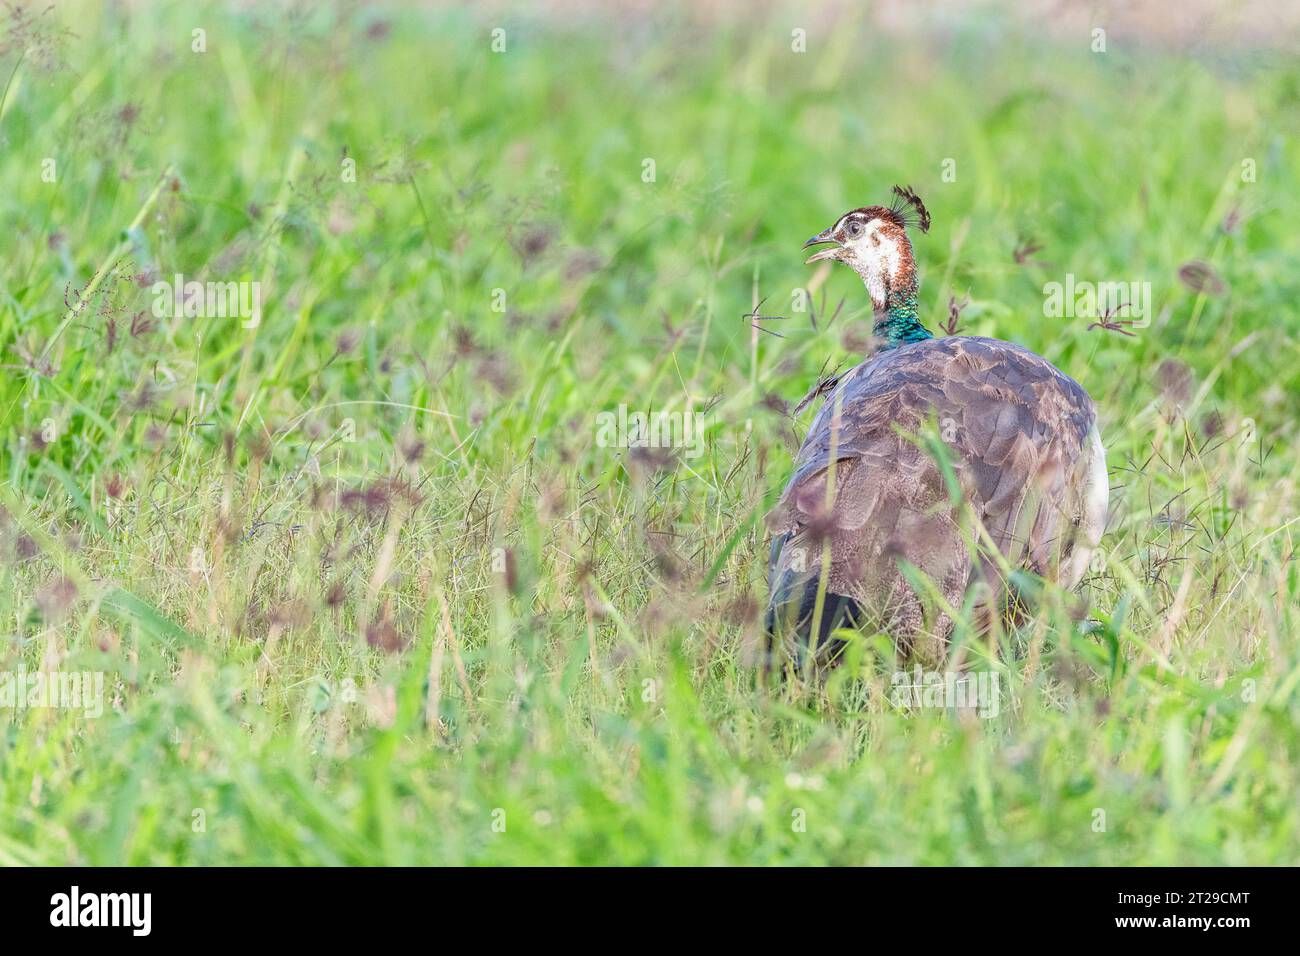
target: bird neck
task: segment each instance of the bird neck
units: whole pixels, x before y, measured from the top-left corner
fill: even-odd
[[[911,282],[888,289],[883,303],[873,302],[875,323],[873,331],[875,337],[883,341],[881,348],[888,349],[932,338],[932,334],[919,320],[917,286],[914,278]]]

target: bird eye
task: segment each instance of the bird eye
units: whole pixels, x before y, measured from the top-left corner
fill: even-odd
[[[863,230],[863,227],[861,223],[857,221],[851,221],[848,225],[847,229],[850,236],[855,238],[861,235]]]

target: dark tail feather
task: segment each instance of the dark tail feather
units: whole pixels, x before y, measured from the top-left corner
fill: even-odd
[[[788,573],[772,594],[765,621],[769,650],[779,661],[783,636],[793,636],[796,661],[802,667],[804,655],[811,650],[817,660],[828,661],[836,657],[842,648],[842,642],[832,640],[831,635],[837,629],[859,627],[863,620],[863,608],[859,602],[849,597],[829,592],[825,594],[821,617],[814,636],[813,624],[819,580],[818,576],[797,578]]]

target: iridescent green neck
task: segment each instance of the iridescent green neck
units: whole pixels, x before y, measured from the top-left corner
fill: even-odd
[[[911,288],[890,292],[885,309],[875,312],[876,321],[873,331],[876,338],[884,340],[883,349],[895,348],[907,344],[933,338],[932,334],[919,322],[917,292],[914,284]]]

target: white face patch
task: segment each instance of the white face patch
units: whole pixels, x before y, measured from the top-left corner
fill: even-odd
[[[860,216],[855,220],[852,213],[842,218],[837,224],[835,233],[843,236],[842,246],[850,253],[842,259],[862,277],[875,306],[882,309],[886,301],[889,279],[896,274],[901,262],[901,253],[897,241],[880,228],[885,224],[882,219],[876,218],[864,223]],[[861,227],[856,236],[852,234],[857,225]]]

